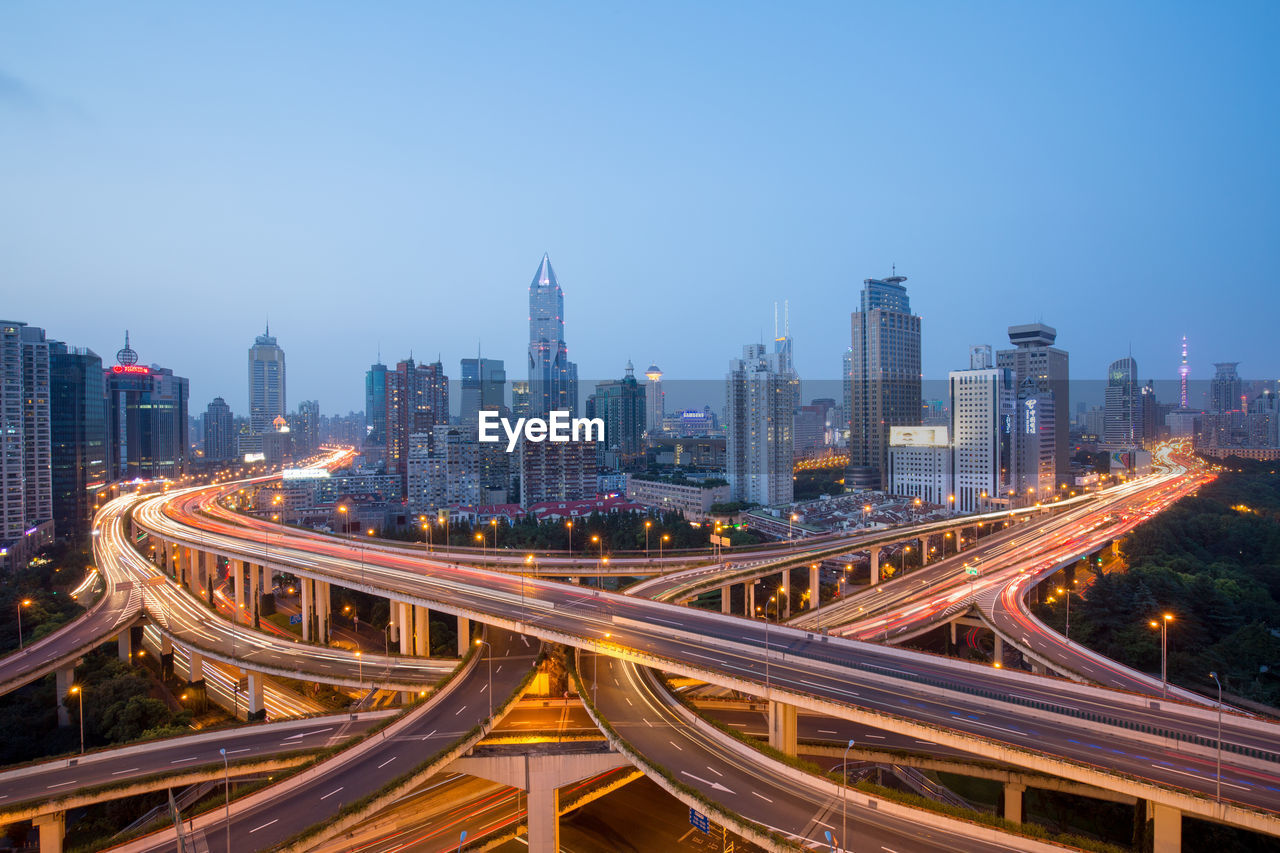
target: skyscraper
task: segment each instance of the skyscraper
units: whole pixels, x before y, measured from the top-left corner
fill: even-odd
[[[469,427],[468,433],[473,433],[478,420],[478,411],[483,410],[500,411],[505,405],[506,376],[504,362],[498,359],[489,359],[478,357],[461,359],[461,384],[460,421],[465,427]]]
[[[663,432],[663,421],[665,414],[665,392],[662,386],[663,371],[655,364],[651,364],[645,373],[648,383],[645,389],[646,407],[645,429],[650,434],[655,436]]]
[[[52,539],[53,533],[50,424],[49,353],[43,330],[15,321],[0,321],[0,566],[10,569],[24,564],[39,547]]]
[[[514,418],[528,417],[531,413],[532,407],[529,381],[518,380],[512,382],[511,395],[511,411]]]
[[[256,337],[254,344],[248,351],[248,377],[250,426],[252,434],[264,434],[269,432],[276,417],[286,416],[285,352],[277,345],[277,339],[269,334],[269,324],[264,334]]]
[[[379,361],[366,372],[365,393],[365,432],[363,447],[371,463],[385,462],[387,439],[387,366]]]
[[[1069,420],[1069,356],[1067,352],[1054,346],[1056,339],[1056,329],[1042,323],[1008,326],[1008,336],[1015,349],[1002,350],[997,353],[996,366],[1013,370],[1015,386],[1024,400],[1031,399],[1024,384],[1027,379],[1033,380],[1041,401],[1037,405],[1037,429],[1042,435],[1048,427],[1052,437],[1053,474],[1055,485],[1070,483]],[[1053,407],[1046,407],[1044,394],[1052,397]]]
[[[1244,410],[1244,405],[1242,401],[1243,385],[1237,370],[1239,362],[1214,363],[1215,372],[1210,389],[1210,408],[1212,412],[1219,413]]]
[[[49,343],[50,361],[50,401],[53,514],[57,536],[74,540],[88,536],[97,494],[107,483],[107,436],[104,375],[101,358],[91,350],[68,347],[65,343],[53,341]]]
[[[530,340],[528,354],[528,369],[532,416],[544,416],[552,410],[568,410],[573,417],[577,414],[577,365],[568,360],[566,343],[564,337],[564,303],[563,294],[550,263],[545,253],[529,289],[529,308]]]
[[[288,417],[292,439],[293,451],[296,457],[302,458],[315,453],[319,447],[320,409],[318,400],[304,400],[299,405],[296,412]]]
[[[153,365],[149,367],[138,364],[138,355],[129,345],[127,335],[125,347],[116,353],[117,363],[106,371],[109,479],[150,479],[181,476],[186,466],[188,448],[188,379],[174,375],[173,371]]]
[[[793,372],[783,372],[780,368],[783,359],[778,352],[768,353],[760,343],[744,346],[742,358],[731,360],[726,380],[727,440],[727,474],[733,500],[769,505],[791,503],[793,497],[794,414],[798,401],[795,394],[798,383]]]
[[[1103,438],[1104,444],[1111,447],[1130,448],[1140,442],[1139,427],[1139,391],[1136,361],[1129,356],[1113,362],[1108,368],[1108,381],[1105,394]]]
[[[436,426],[449,423],[448,378],[441,363],[419,364],[411,357],[396,364],[395,372],[387,372],[386,419],[386,472],[401,475],[404,489],[410,438],[414,433],[430,433]]]
[[[204,459],[216,463],[229,461],[235,458],[236,445],[233,413],[223,397],[216,397],[207,406],[204,418]]]
[[[971,364],[979,365],[968,370],[951,371],[949,375],[951,424],[953,454],[954,510],[964,514],[988,507],[991,501],[1005,499],[1015,487],[1015,469],[1013,424],[1016,401],[1012,370],[990,367],[990,347],[985,347],[980,358],[975,359],[971,348]]]
[[[921,413],[921,317],[911,314],[903,276],[894,275],[883,280],[865,279],[859,309],[851,314],[852,348],[850,363],[851,414],[849,443],[850,457],[850,485],[879,489],[888,465],[889,427],[919,425]]]
[[[594,394],[588,398],[586,415],[590,418],[601,418],[605,425],[604,441],[598,444],[598,461],[609,467],[625,471],[634,471],[643,467],[645,452],[643,437],[646,420],[646,387],[637,383],[632,363],[628,360],[623,378],[598,383]]]

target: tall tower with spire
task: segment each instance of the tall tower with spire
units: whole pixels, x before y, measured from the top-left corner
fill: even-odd
[[[1182,338],[1181,359],[1179,368],[1180,386],[1180,399],[1179,408],[1184,410],[1188,409],[1188,382],[1190,370],[1188,362],[1187,339],[1185,335]]]
[[[276,418],[286,416],[286,386],[285,353],[277,344],[277,339],[270,335],[268,322],[263,335],[256,336],[254,345],[248,350],[248,383],[251,430],[253,434],[265,434],[273,431],[272,424]]]
[[[564,339],[564,298],[547,254],[544,255],[529,288],[529,312],[530,338],[528,354],[528,366],[530,401],[530,415],[543,416],[553,410],[568,410],[571,416],[577,416],[577,365],[567,359],[567,343]]]

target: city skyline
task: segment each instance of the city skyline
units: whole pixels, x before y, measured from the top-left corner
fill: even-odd
[[[326,411],[359,410],[362,371],[378,354],[443,353],[447,365],[476,349],[517,369],[526,339],[522,289],[537,258],[549,251],[569,299],[567,339],[583,380],[614,377],[623,363],[659,363],[670,379],[718,379],[726,346],[767,335],[772,302],[789,300],[801,376],[836,376],[846,342],[842,320],[864,278],[908,274],[927,333],[922,354],[926,377],[944,378],[968,343],[1003,341],[1006,326],[1042,320],[1057,327],[1079,377],[1104,377],[1107,365],[1128,350],[1159,379],[1177,374],[1176,340],[1190,337],[1193,378],[1211,376],[1214,362],[1238,359],[1249,376],[1280,375],[1263,323],[1275,304],[1277,173],[1269,155],[1278,140],[1273,79],[1276,8],[1164,12],[1165,7],[1042,9],[1012,5],[922,12],[818,6],[824,23],[767,9],[731,17],[713,7],[635,18],[623,11],[507,10],[504,25],[476,33],[475,13],[390,8],[378,19],[339,9],[301,24],[290,16],[256,9],[260,40],[246,42],[233,13],[208,10],[179,20],[87,10],[72,25],[40,6],[6,8],[0,87],[6,193],[0,211],[7,316],[39,324],[60,338],[108,355],[128,327],[144,356],[190,376],[197,409],[217,395],[238,402],[242,349],[269,317],[288,352],[296,399],[319,399]],[[1257,303],[1251,312],[1195,310],[1218,279]],[[620,322],[619,300],[648,304],[661,325]],[[711,294],[717,335],[705,334],[711,315],[677,309],[691,292]],[[381,289],[398,304],[395,312],[350,311]],[[847,46],[870,43],[913,59],[885,64]],[[201,323],[182,322],[199,293]],[[215,58],[237,50],[234,73]],[[609,36],[622,24],[631,35],[624,45]],[[348,345],[329,345],[338,325]]]

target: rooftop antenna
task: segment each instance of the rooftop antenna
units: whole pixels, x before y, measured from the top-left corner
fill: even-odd
[[[784,336],[789,337],[789,300],[784,300]]]

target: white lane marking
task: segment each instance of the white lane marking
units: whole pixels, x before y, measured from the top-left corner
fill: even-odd
[[[191,761],[200,760],[200,756],[189,757],[180,759],[172,760],[169,764],[174,764],[183,763]]]
[[[923,740],[918,739],[914,741],[919,744],[928,745],[938,745],[934,742]]]
[[[651,621],[659,622],[670,625],[678,627],[683,627],[683,623],[679,622],[672,621],[655,617],[650,617]]]
[[[422,737],[421,740],[425,741],[435,735],[437,730],[433,729],[430,733]]]
[[[1192,777],[1205,782],[1210,782],[1215,780],[1201,775],[1180,770],[1170,767],[1164,767],[1153,763],[1151,766],[1161,770],[1165,770],[1183,775]],[[1224,781],[1223,780],[1222,785],[1236,788],[1247,791],[1251,790],[1250,788]]]
[[[633,704],[632,700],[628,697],[624,697],[626,700],[629,706],[633,706]]]
[[[120,775],[137,771],[141,768],[135,767],[131,768],[112,772],[111,775]]]
[[[243,747],[245,748],[240,748],[232,750],[227,750],[227,755],[248,751],[252,748],[250,747]]]
[[[342,786],[318,798],[322,801],[335,794],[343,790],[345,786]]]
[[[76,784],[78,780],[71,780],[46,786],[46,789],[50,789],[64,786],[69,785]]]
[[[1024,736],[1028,733],[991,724],[978,721],[970,720],[969,722],[973,724],[1014,734]]]
[[[644,722],[651,728],[653,727],[653,723],[649,720],[646,718],[644,718]]]
[[[251,833],[258,831],[278,822],[279,818],[276,818],[249,831]]]
[[[707,764],[707,769],[714,773],[718,776],[723,777],[723,774],[718,771],[714,768]]]
[[[863,734],[863,737],[867,738],[880,739],[885,739],[885,736],[868,734]]]
[[[681,774],[709,786],[713,789],[733,794],[737,793],[718,782],[701,778],[682,769]]]
[[[668,740],[668,742],[679,751],[683,751],[682,747],[681,747],[673,741]]]
[[[750,793],[755,796],[772,804],[773,800],[755,791],[751,791]]]
[[[378,766],[378,769],[381,769],[394,761],[399,756],[394,756],[389,759]]]
[[[818,733],[829,734],[837,734],[837,732],[833,730],[818,730]]]
[[[334,728],[331,726],[326,728],[309,732],[300,733],[292,735],[285,739],[288,740],[297,739],[330,731]]]
[[[455,712],[455,716],[459,715],[462,711],[466,710],[466,706],[464,705]]]

